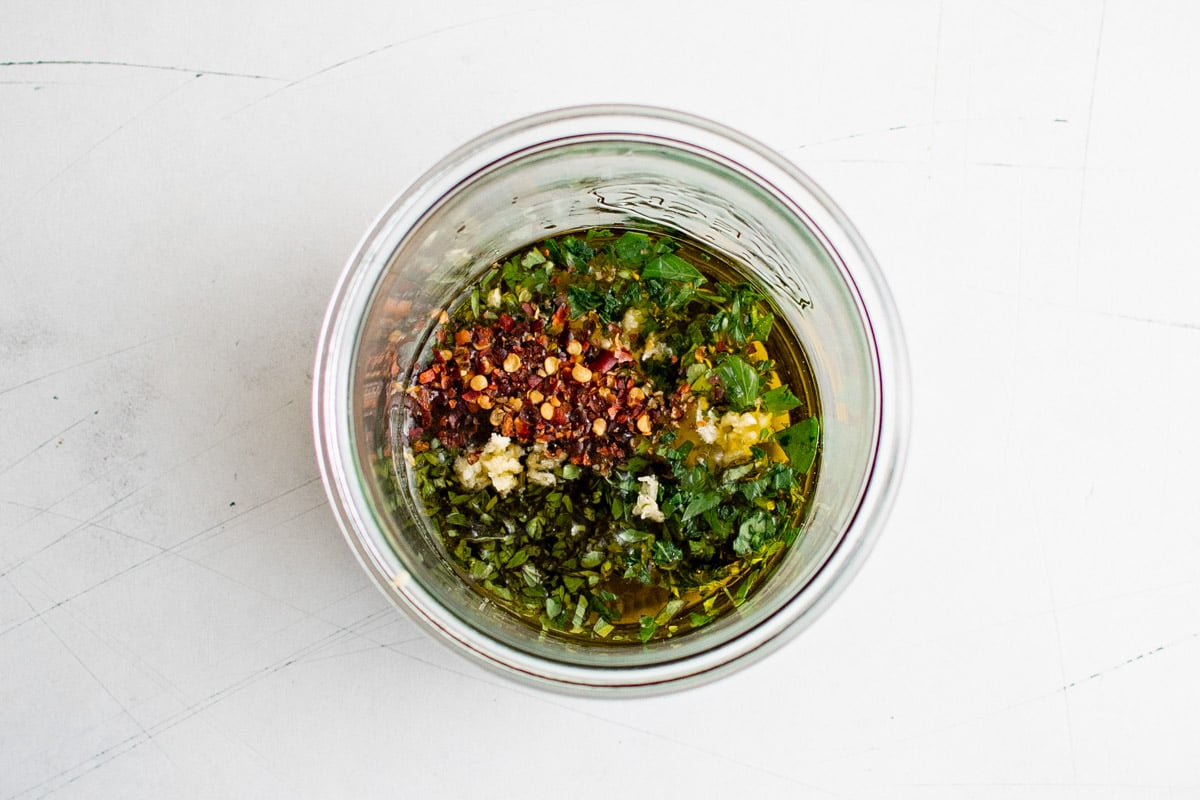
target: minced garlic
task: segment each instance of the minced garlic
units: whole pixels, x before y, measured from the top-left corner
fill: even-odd
[[[665,517],[657,502],[658,480],[656,476],[650,475],[637,478],[642,485],[639,490],[639,494],[631,513],[641,518],[657,522],[665,522]]]
[[[671,349],[665,343],[661,341],[652,333],[646,337],[645,347],[641,355],[641,360],[648,360],[656,358],[665,358],[672,355]]]
[[[520,474],[525,470],[520,460],[524,450],[506,437],[493,433],[473,464],[466,456],[459,456],[454,463],[454,468],[460,482],[465,489],[472,491],[484,488],[490,483],[501,495],[505,495],[518,485]]]
[[[631,305],[624,313],[621,323],[621,329],[624,334],[631,337],[640,330],[644,315],[643,311]]]
[[[563,463],[566,457],[565,452],[556,457],[549,456],[544,443],[536,443],[526,457],[526,481],[536,485],[550,487],[558,483],[554,470]]]
[[[765,411],[751,411],[740,413],[730,411],[718,417],[711,411],[703,412],[697,407],[695,414],[695,432],[704,444],[713,446],[709,453],[716,465],[729,466],[747,461],[752,458],[751,447],[762,441],[762,431],[772,429],[773,416]]]

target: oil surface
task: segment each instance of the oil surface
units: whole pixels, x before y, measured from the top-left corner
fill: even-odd
[[[575,339],[597,356],[575,354],[576,369],[583,366],[589,388],[601,378],[591,368],[639,337],[637,331],[604,316],[604,298],[657,288],[740,297],[729,287],[753,283],[749,272],[690,241],[618,229],[558,235],[512,253],[465,290],[421,355],[405,400],[411,413],[389,431],[395,451],[411,462],[409,491],[425,506],[432,537],[455,572],[483,596],[550,635],[605,644],[629,644],[682,635],[733,610],[769,577],[800,531],[819,468],[819,397],[802,343],[776,313],[759,352],[752,334],[743,342],[715,332],[712,346],[673,355],[665,365],[650,359],[649,333],[606,379],[619,392],[627,381],[652,389],[665,383],[676,392],[650,394],[642,416],[595,436],[575,383],[526,365],[502,372],[532,354],[569,366]],[[753,409],[762,409],[767,385],[781,384],[793,394],[784,414],[775,414],[746,461],[717,466],[709,464],[718,448],[697,433],[700,408],[720,408],[739,367],[753,362],[763,383]],[[541,450],[552,456],[545,486],[534,484],[532,466],[506,484],[479,482],[474,464],[491,464],[481,448],[504,432],[508,455]],[[684,330],[691,316],[732,317],[737,303],[687,300],[662,331]],[[706,375],[718,387],[708,396],[680,394],[685,357],[698,362],[717,363]],[[657,475],[668,514],[631,514],[630,505],[649,474]],[[812,421],[813,447],[802,469],[794,469],[797,450],[774,442]],[[687,493],[699,472],[709,493],[724,491],[724,503],[745,505],[739,518],[718,507],[691,513],[709,498]],[[514,399],[528,401],[541,401],[542,426],[521,440],[521,420],[538,420],[528,409],[508,411]],[[735,546],[757,525],[780,533],[754,550]],[[569,316],[557,330],[552,294],[570,284]],[[521,310],[531,319],[523,338],[502,331]],[[722,543],[712,530],[731,523],[741,534]],[[547,271],[541,294],[521,287]],[[553,392],[560,393],[571,414],[556,414]],[[643,252],[619,245],[643,240],[653,249]],[[656,382],[641,361],[671,377]],[[754,308],[771,310],[777,300],[764,296]],[[708,561],[688,566],[697,551]],[[671,257],[695,269],[696,278]]]

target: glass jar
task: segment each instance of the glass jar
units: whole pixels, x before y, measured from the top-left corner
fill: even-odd
[[[798,633],[829,605],[861,565],[881,529],[897,489],[907,440],[909,391],[906,354],[897,314],[878,266],[849,220],[810,178],[769,149],[728,128],[685,114],[647,107],[592,106],[541,113],[489,132],[450,154],[398,198],[369,230],[336,286],[319,341],[314,384],[314,429],[319,460],[329,499],[350,546],[386,595],[436,636],[475,661],[546,688],[587,693],[649,693],[703,682],[762,656]],[[389,426],[401,409],[388,407],[388,385],[405,380],[438,318],[494,261],[547,236],[597,226],[662,231],[693,239],[746,270],[801,341],[813,371],[823,412],[819,474],[802,533],[770,578],[739,607],[687,635],[640,645],[589,644],[547,636],[482,598],[455,574],[441,555],[416,497],[389,489],[387,469],[407,470],[402,459],[384,460]]]

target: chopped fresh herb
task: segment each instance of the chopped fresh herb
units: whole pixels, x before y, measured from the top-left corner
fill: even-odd
[[[681,519],[685,521],[689,520],[719,505],[723,499],[721,494],[717,492],[694,493],[684,509]]]
[[[768,391],[762,395],[762,408],[770,414],[781,414],[802,405],[800,400],[792,392],[788,386],[782,385]]]
[[[751,408],[759,397],[759,377],[756,369],[739,356],[733,355],[724,359],[715,371],[725,390],[725,396],[734,411],[741,411]]]
[[[454,569],[480,593],[550,635],[636,644],[683,635],[747,600],[803,530],[808,492],[815,478],[820,433],[816,392],[789,331],[777,325],[767,299],[751,285],[734,279],[736,269],[691,243],[645,232],[598,229],[543,240],[494,264],[437,325],[430,346],[410,378],[394,387],[406,415],[395,437],[404,458],[379,451],[375,470],[388,488],[388,507],[399,508],[402,480],[392,466],[407,463],[413,494],[427,512],[429,527]]]
[[[798,472],[805,472],[811,468],[816,455],[819,443],[819,423],[816,417],[809,417],[776,434],[776,440],[787,455],[790,467]]]
[[[565,266],[582,271],[587,271],[589,262],[595,253],[589,245],[572,236],[567,236],[562,241],[562,250],[564,254]]]
[[[674,598],[666,603],[661,611],[654,618],[656,625],[665,625],[674,617],[676,613],[684,607],[685,601],[680,598]]]
[[[567,295],[570,306],[570,311],[572,318],[578,318],[590,311],[593,311],[603,306],[605,298],[600,292],[577,286],[570,286]]]
[[[654,542],[652,552],[654,563],[661,567],[668,568],[678,563],[683,556],[682,550],[674,544],[665,540],[659,540]]]
[[[670,281],[694,283],[698,285],[705,282],[703,275],[693,266],[683,259],[673,254],[666,254],[655,257],[647,263],[641,276],[646,279],[655,278]]]
[[[613,243],[613,251],[619,263],[626,266],[640,267],[651,254],[652,246],[650,238],[647,234],[631,231],[625,233]]]

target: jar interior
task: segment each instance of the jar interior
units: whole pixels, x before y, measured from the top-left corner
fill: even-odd
[[[704,150],[648,137],[616,140],[609,135],[548,143],[503,159],[458,185],[429,210],[391,252],[374,255],[388,260],[359,331],[353,375],[351,433],[356,446],[357,472],[382,539],[371,544],[384,562],[394,557],[412,577],[418,591],[459,622],[504,645],[536,657],[592,667],[644,666],[681,659],[731,640],[762,623],[791,601],[828,561],[854,517],[871,472],[879,432],[878,367],[870,325],[849,274],[821,231],[790,201],[738,165]],[[746,269],[802,343],[815,380],[822,410],[819,473],[802,533],[772,575],[738,607],[690,634],[637,646],[570,641],[546,635],[484,599],[461,580],[440,555],[418,499],[390,490],[380,455],[387,450],[389,424],[401,411],[386,406],[393,363],[399,362],[401,382],[437,325],[438,310],[450,307],[463,290],[498,259],[549,236],[592,227],[630,228],[663,232],[691,239]],[[402,487],[408,484],[404,460],[394,459]]]

